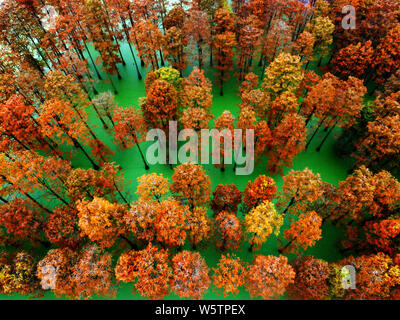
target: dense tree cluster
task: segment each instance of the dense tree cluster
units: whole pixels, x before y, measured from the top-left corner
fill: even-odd
[[[208,1],[128,0],[3,0],[0,6],[0,293],[39,296],[50,290],[58,297],[86,299],[96,296],[114,297],[121,283],[131,283],[135,292],[148,299],[162,299],[171,294],[190,299],[201,299],[211,289],[227,298],[245,289],[252,298],[275,299],[286,295],[294,299],[399,299],[400,284],[400,131],[400,3],[396,0],[319,0],[313,1],[291,0]],[[154,171],[137,177],[136,194],[124,179],[125,168],[114,162],[115,146],[120,150],[135,149],[145,170],[154,169],[146,159],[143,142],[149,129],[162,129],[166,134],[166,148],[172,145],[169,121],[177,121],[178,129],[194,129],[199,138],[201,129],[217,129],[226,133],[219,142],[223,147],[236,129],[254,130],[254,160],[265,163],[260,175],[248,181],[244,188],[228,183],[215,186],[204,167],[191,162],[170,165],[171,179]],[[353,160],[353,166],[338,184],[329,183],[307,167],[287,172],[296,157],[319,139],[316,151],[320,151],[329,137],[333,140],[336,152]],[[138,81],[143,80],[144,96],[128,108],[118,104],[118,82],[122,79],[121,66],[129,67],[127,52]],[[328,225],[344,232],[339,245],[342,257],[339,261],[325,261],[309,254],[309,249],[318,243]],[[219,114],[213,114],[213,85],[217,85],[220,97],[232,82],[238,85],[238,114],[231,105]],[[342,7],[350,3],[356,10],[357,29],[343,29]],[[231,164],[215,163],[223,177],[238,166],[232,152],[220,150],[219,159],[231,158]],[[343,266],[351,266],[357,274],[357,289],[347,290],[342,286],[350,271]],[[214,249],[221,258],[210,268],[202,249],[207,246]],[[110,85],[112,91],[98,92],[100,81]],[[76,167],[74,159],[81,157],[86,166]],[[281,186],[274,177],[275,173],[284,177]],[[102,139],[98,130],[103,130],[110,139]],[[279,246],[270,250],[270,241],[277,241]],[[243,247],[251,259],[242,258]],[[212,81],[208,78],[208,69],[213,70]],[[167,152],[166,159],[171,160],[174,154]]]

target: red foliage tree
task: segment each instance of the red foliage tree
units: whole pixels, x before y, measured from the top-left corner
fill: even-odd
[[[67,248],[50,250],[44,258],[38,263],[37,276],[40,280],[42,288],[46,290],[52,289],[56,296],[61,296],[65,295],[69,298],[74,299],[88,299],[94,295],[111,297],[116,294],[112,283],[113,275],[111,264],[111,255],[103,252],[94,245],[83,247],[78,254]]]
[[[149,168],[139,144],[145,139],[144,135],[147,130],[147,126],[142,114],[139,111],[132,107],[126,108],[119,107],[114,110],[113,120],[114,124],[114,133],[115,137],[114,140],[116,143],[124,148],[128,148],[132,147],[136,145],[137,146],[146,170],[150,169]]]
[[[119,258],[115,269],[115,273],[117,281],[128,282],[134,282],[133,286],[142,296],[152,300],[161,299],[169,294],[169,282],[172,275],[172,270],[168,262],[168,251],[161,249],[159,249],[150,243],[145,249],[138,251],[125,251]]]
[[[170,188],[171,192],[179,194],[183,201],[187,202],[191,208],[208,203],[211,191],[211,183],[210,178],[206,175],[204,170],[201,166],[189,163],[188,163],[177,166],[172,177],[173,182]]]
[[[372,62],[374,54],[374,49],[370,40],[363,44],[359,43],[355,45],[351,44],[348,46],[339,50],[334,57],[331,62],[332,67],[334,72],[340,74],[345,77],[352,76],[362,79],[365,77],[367,69]]]
[[[234,213],[230,213],[225,211],[221,211],[216,218],[216,226],[219,238],[217,245],[222,251],[229,250],[235,250],[239,249],[243,237],[242,226],[241,222]]]
[[[234,23],[233,16],[227,9],[223,8],[219,8],[215,13],[214,20],[215,26],[214,31],[213,46],[216,51],[215,56],[217,60],[216,68],[218,71],[218,81],[217,83],[220,88],[220,96],[224,95],[223,94],[223,84],[229,77],[229,72],[233,66],[233,59],[234,55],[233,48],[236,44],[235,34],[233,33],[234,27]]]
[[[204,260],[198,252],[182,251],[174,256],[172,259],[172,264],[173,276],[170,284],[173,291],[182,298],[201,299],[209,286],[210,280],[208,273],[208,268]]]
[[[245,205],[249,208],[253,208],[262,202],[267,200],[270,201],[275,197],[277,190],[276,184],[274,180],[270,177],[264,175],[260,175],[253,182],[249,181],[245,187],[243,200]]]
[[[329,285],[330,269],[328,263],[320,259],[316,259],[311,256],[299,257],[291,263],[296,274],[294,279],[294,283],[290,284],[287,290],[289,296],[296,299],[307,300],[323,300],[329,298]]]
[[[15,198],[11,201],[5,204],[2,204],[0,208],[0,225],[6,228],[8,233],[10,233],[17,239],[30,239],[34,241],[40,240],[40,227],[42,226],[42,222],[40,216],[41,213],[39,208],[31,203],[29,200]]]
[[[239,292],[239,288],[245,284],[247,273],[247,267],[243,261],[238,257],[234,255],[226,254],[228,255],[222,255],[218,263],[218,267],[213,269],[214,273],[212,277],[213,283],[216,288],[220,289],[225,297],[229,296],[229,294],[237,295]]]
[[[285,239],[289,241],[284,247],[280,249],[280,252],[287,252],[285,251],[297,252],[301,247],[305,250],[309,247],[314,245],[317,240],[321,239],[322,229],[321,231],[322,219],[315,211],[309,211],[304,214],[300,215],[299,220],[291,224],[290,228],[284,231],[284,235]]]
[[[241,203],[242,197],[241,193],[234,184],[225,185],[221,184],[218,185],[213,193],[213,198],[211,202],[211,207],[215,215],[222,211],[226,211],[236,213],[239,205]]]
[[[305,148],[306,130],[304,118],[294,113],[290,113],[285,115],[282,121],[275,129],[272,133],[272,146],[269,152],[269,158],[267,167],[270,173],[276,173],[281,171],[282,166],[290,167],[292,164],[293,158]]]
[[[45,227],[45,231],[47,239],[52,243],[58,246],[63,247],[68,247],[75,248],[82,240],[80,235],[80,231],[78,225],[78,217],[77,210],[71,208],[67,206],[63,206],[55,209],[53,211],[48,217]]]
[[[390,257],[382,253],[380,253],[373,255],[364,255],[357,257],[350,256],[334,264],[334,272],[331,286],[335,288],[334,284],[337,282],[338,289],[333,291],[334,297],[349,300],[377,300],[390,298],[389,297],[391,293],[400,283],[400,269],[398,265],[396,265]],[[355,289],[349,290],[344,290],[341,285],[344,270],[342,269],[344,265],[349,265],[355,268],[357,283]]]
[[[285,293],[288,285],[294,283],[295,275],[294,269],[289,265],[286,257],[282,256],[277,257],[273,256],[255,255],[253,262],[249,267],[247,288],[251,297],[261,296],[264,299],[276,298]]]

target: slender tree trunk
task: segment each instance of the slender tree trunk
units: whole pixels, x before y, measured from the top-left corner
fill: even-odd
[[[316,151],[318,152],[320,151],[322,146],[327,139],[330,134],[336,126],[337,120],[334,125],[332,125],[330,129],[325,136],[318,147],[317,147]]]
[[[112,80],[111,76],[110,75],[109,79],[114,92],[114,94],[118,94],[118,92]]]
[[[324,121],[322,120],[321,119],[317,127],[307,143],[305,147],[305,149],[306,151],[308,147],[311,142],[321,126]]]
[[[293,197],[292,197],[288,205],[283,212],[284,215],[288,210],[294,203],[295,202],[295,198]]]
[[[68,132],[65,127],[61,124],[60,123],[58,116],[54,116],[54,120],[55,120],[57,124],[62,130],[69,138],[73,143],[75,147],[81,150],[90,162],[95,170],[97,170],[100,168],[93,160],[89,155],[84,149],[77,139],[73,138]]]
[[[30,195],[27,193],[21,190],[21,192],[33,202],[41,208],[41,209],[50,214],[53,212],[49,210],[49,209],[45,207]]]
[[[69,206],[71,205],[62,197],[57,193],[43,181],[39,181],[40,184],[52,194],[58,199],[66,205]]]
[[[225,72],[221,71],[220,86],[220,96],[223,96],[223,79],[224,73]]]
[[[133,49],[129,40],[129,35],[128,33],[126,24],[122,17],[120,15],[120,18],[122,22],[123,27],[126,38],[130,49],[131,54],[133,59],[137,74],[139,80],[142,80],[142,76],[139,70],[139,69],[135,55]],[[144,66],[144,63],[143,64]]]
[[[248,250],[250,251],[248,252],[253,252],[254,250],[254,241],[252,241],[252,242]]]
[[[114,178],[113,180],[113,184],[116,190],[121,197],[125,203],[129,204],[129,203],[123,195],[121,191],[119,189],[116,183],[115,182]]]
[[[107,130],[109,128],[107,124],[104,120],[99,111],[95,105],[95,104],[92,103],[92,107],[93,107],[99,119],[102,123],[103,124],[103,128]]]
[[[162,50],[159,50],[160,59],[161,63],[161,66],[164,67],[165,65],[164,59],[163,56]]]
[[[84,44],[84,45],[91,61],[94,68],[97,76],[99,80],[103,80],[98,70],[94,60],[86,43],[85,41]]]
[[[72,138],[74,145],[82,151],[86,157],[90,162],[93,168],[93,169],[98,170],[100,169],[99,164],[98,166],[85,150],[81,144],[74,138]]]
[[[279,248],[278,252],[279,250],[279,253],[284,253],[291,244],[293,243],[294,239],[291,239],[284,247],[280,248]]]
[[[131,134],[135,141],[136,145],[137,146],[141,156],[143,162],[145,166],[145,170],[148,170],[149,168],[149,167],[146,161],[143,153],[139,145],[138,139],[137,138],[135,134],[131,133]]]
[[[308,116],[307,117],[305,124],[307,126],[310,121],[311,120],[316,108],[315,105],[312,110]]]

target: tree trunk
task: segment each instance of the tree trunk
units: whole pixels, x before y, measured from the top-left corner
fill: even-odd
[[[317,147],[316,151],[318,152],[320,151],[322,146],[327,139],[328,137],[335,127],[337,122],[335,122],[335,124],[331,126],[330,130],[327,133],[323,139],[318,147]]]
[[[90,52],[88,47],[87,46],[86,42],[84,42],[84,45],[91,61],[94,68],[97,76],[99,80],[103,80],[98,70],[94,60]]]
[[[292,244],[294,239],[292,239],[283,247],[278,249],[280,250],[277,250],[281,253],[284,253],[288,247]]]
[[[284,215],[288,210],[294,203],[295,202],[295,198],[293,197],[292,197],[288,205],[283,212]]]
[[[321,120],[314,132],[307,143],[305,147],[305,149],[306,151],[308,147],[311,142],[321,126],[324,121],[322,120]]]

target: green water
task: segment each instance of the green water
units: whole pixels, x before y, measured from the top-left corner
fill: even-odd
[[[316,152],[315,149],[324,134],[323,130],[315,136],[307,151],[300,154],[294,159],[292,168],[284,168],[284,174],[288,173],[290,169],[301,170],[307,167],[316,172],[320,173],[323,180],[333,184],[345,179],[347,175],[346,171],[352,164],[350,160],[338,158],[334,152],[334,138],[340,133],[340,129],[335,129],[322,148],[321,152]],[[135,200],[136,182],[137,177],[150,172],[162,173],[171,183],[172,170],[166,165],[152,165],[149,171],[145,171],[137,147],[121,151],[112,142],[113,137],[103,129],[99,120],[91,112],[90,123],[99,138],[116,153],[111,160],[122,166],[127,183],[127,190],[131,195],[131,200]],[[127,45],[123,45],[122,53],[126,61],[126,66],[120,66],[122,80],[112,78],[117,89],[116,102],[121,106],[128,107],[132,105],[138,106],[138,98],[145,95],[144,80],[138,81],[131,54]],[[256,164],[254,172],[247,176],[240,176],[234,175],[232,168],[227,168],[224,173],[210,165],[203,165],[212,182],[212,190],[219,184],[229,184],[234,183],[242,192],[249,180],[253,180],[260,174],[268,174],[266,168],[267,158]],[[341,255],[335,244],[341,237],[341,231],[326,223],[323,227],[322,239],[313,247],[308,249],[305,253],[330,262],[341,259]],[[218,88],[214,87],[212,112],[216,118],[225,110],[230,110],[234,116],[238,116],[239,109],[237,105],[240,101],[237,95],[237,82],[232,77],[224,86],[224,96],[220,98]],[[254,254],[279,255],[277,239],[272,235],[267,242],[263,244],[262,248],[254,253],[248,251],[249,243],[244,240],[240,251],[234,252],[244,260],[250,262]],[[210,268],[217,265],[221,253],[210,243],[207,247],[198,249]],[[132,294],[132,284],[122,284],[119,289],[115,299],[143,299],[139,294]],[[79,154],[73,158],[72,162],[75,167],[89,168],[91,164]],[[215,293],[211,285],[208,292],[204,295],[204,299],[223,299],[223,296]],[[248,293],[243,288],[236,297],[230,295],[227,299],[249,299]],[[100,82],[95,85],[99,92],[111,90],[110,84]],[[28,297],[19,295],[6,296],[2,295],[0,299],[25,299]],[[279,191],[283,181],[281,176],[273,176]],[[44,295],[44,299],[55,299],[53,293],[48,292]],[[213,70],[206,70],[206,76],[213,81]],[[284,225],[281,229],[281,236],[290,223],[286,220]],[[177,295],[171,294],[165,299],[178,299]],[[140,68],[144,79],[147,70]],[[188,76],[191,70],[185,70],[184,76]],[[290,254],[288,259],[294,259],[294,255]],[[259,74],[260,70],[256,67],[254,71]],[[144,151],[147,143],[142,143]],[[312,63],[310,68],[316,68]],[[190,249],[188,243],[185,248]],[[106,74],[102,73],[104,79]]]

